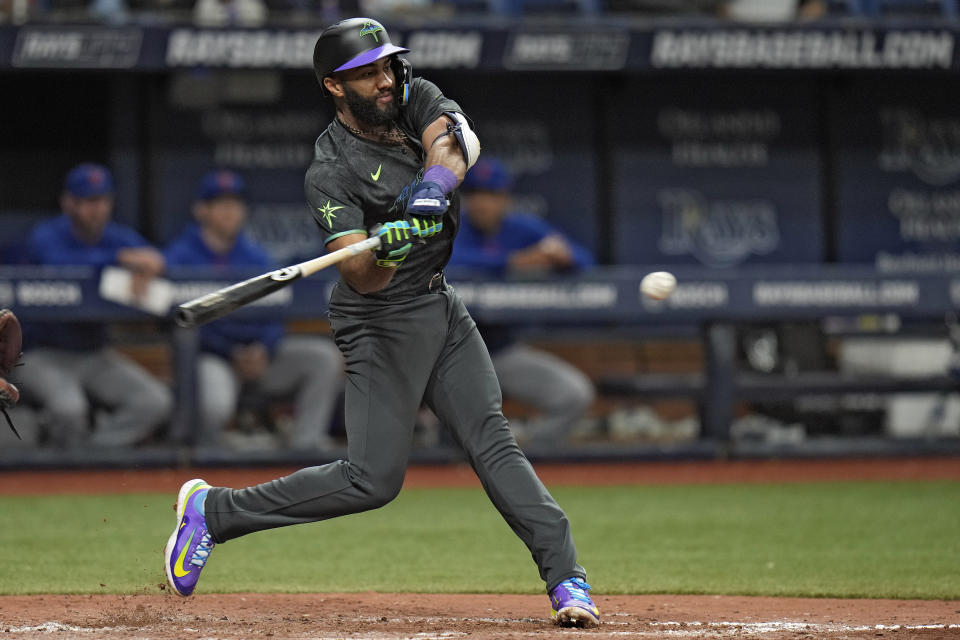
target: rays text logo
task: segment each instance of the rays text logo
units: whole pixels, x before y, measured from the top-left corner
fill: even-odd
[[[375,41],[375,42],[379,43],[378,33],[383,31],[383,28],[378,24],[371,22],[366,22],[361,28],[360,33],[361,37],[368,35],[372,35]]]
[[[741,263],[750,256],[768,254],[776,250],[780,244],[777,211],[771,202],[760,199],[728,200],[711,200],[698,191],[687,189],[664,189],[657,195],[663,218],[663,227],[658,243],[660,250],[667,255],[691,255],[705,265],[713,267],[727,267]]]

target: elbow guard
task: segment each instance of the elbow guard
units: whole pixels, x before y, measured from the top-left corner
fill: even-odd
[[[457,112],[449,111],[443,114],[455,122],[447,125],[447,131],[445,135],[452,133],[456,138],[461,148],[466,164],[468,170],[474,165],[479,156],[481,148],[479,140],[477,136],[473,131],[470,126],[469,120],[462,114]]]

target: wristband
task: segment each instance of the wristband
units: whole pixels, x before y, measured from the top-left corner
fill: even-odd
[[[442,165],[433,165],[426,170],[423,176],[423,182],[432,182],[436,184],[440,187],[444,194],[448,194],[455,189],[458,183],[458,179],[454,173]]]

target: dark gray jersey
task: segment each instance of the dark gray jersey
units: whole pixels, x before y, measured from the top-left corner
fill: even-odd
[[[572,576],[586,579],[577,557],[568,519],[536,475],[513,436],[501,410],[502,398],[498,379],[486,347],[456,290],[441,286],[428,295],[426,287],[432,275],[447,263],[460,213],[455,193],[441,233],[414,248],[383,292],[361,296],[340,279],[331,297],[329,319],[335,342],[344,356],[345,384],[344,409],[348,459],[305,468],[284,477],[246,489],[210,488],[205,502],[211,540],[219,543],[256,531],[300,523],[313,522],[380,507],[399,492],[413,444],[413,428],[420,406],[429,407],[463,450],[501,515],[528,548],[549,591]],[[307,172],[305,192],[326,241],[352,233],[365,233],[375,223],[401,219],[412,188],[422,180],[424,154],[418,143],[411,147],[378,144],[358,138],[335,121],[317,141],[315,159]],[[460,112],[456,103],[445,99],[435,86],[418,78],[413,84],[411,102],[404,110],[400,127],[418,142],[425,127],[448,111]]]
[[[324,236],[325,244],[338,237],[354,233],[366,233],[377,224],[403,219],[410,192],[423,178],[425,154],[420,139],[427,126],[448,111],[463,112],[457,103],[444,97],[437,86],[421,77],[412,82],[409,103],[401,109],[398,125],[411,141],[411,145],[378,143],[354,135],[335,119],[319,137],[315,146],[315,157],[306,174],[305,191],[312,213]],[[459,220],[459,196],[456,191],[450,195],[451,204],[443,219],[444,226],[441,233],[415,246],[385,289],[364,297],[385,300],[396,300],[419,295],[434,274],[443,269],[450,255]],[[340,295],[356,294],[341,282],[337,289]]]

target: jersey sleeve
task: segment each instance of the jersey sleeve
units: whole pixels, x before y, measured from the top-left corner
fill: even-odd
[[[324,245],[341,236],[356,233],[367,233],[364,223],[364,214],[362,209],[354,198],[341,186],[348,182],[328,161],[324,163],[315,163],[308,169],[305,179],[305,195],[314,219],[324,235]]]
[[[446,112],[451,111],[463,113],[457,102],[444,96],[437,85],[423,78],[417,77],[412,83],[410,101],[404,110],[404,116],[410,130],[415,131],[419,139],[427,127]]]

